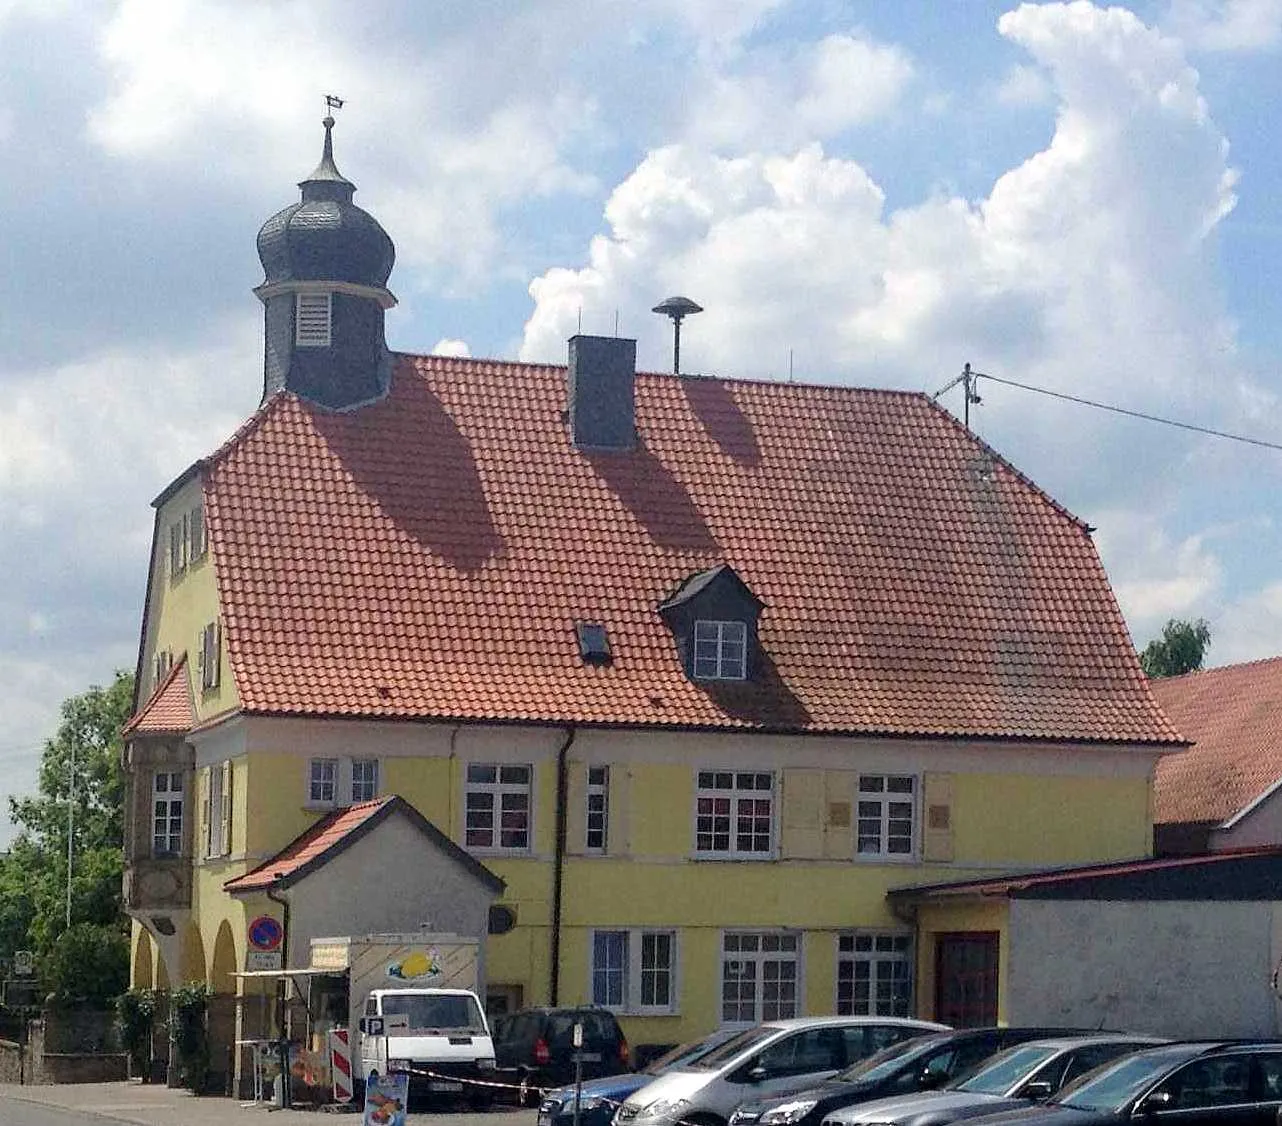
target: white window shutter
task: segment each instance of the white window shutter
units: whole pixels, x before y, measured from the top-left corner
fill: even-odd
[[[221,821],[221,853],[227,856],[231,851],[232,793],[233,773],[231,759],[222,762],[222,807],[220,811]]]

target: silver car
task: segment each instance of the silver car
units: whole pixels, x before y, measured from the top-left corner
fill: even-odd
[[[1072,1036],[1031,1041],[998,1052],[973,1072],[943,1088],[878,1099],[831,1111],[823,1120],[823,1126],[946,1126],[963,1120],[1020,1108],[1051,1097],[1061,1088],[1091,1070],[1126,1054],[1166,1042],[1158,1038],[1119,1033]]]
[[[842,1017],[798,1018],[769,1022],[744,1031],[698,1061],[668,1072],[629,1096],[616,1113],[613,1126],[671,1126],[678,1122],[707,1126],[725,1126],[734,1108],[745,1099],[772,1097],[812,1085],[887,1046],[927,1032],[943,1030],[946,1026],[924,1021],[887,1017]]]

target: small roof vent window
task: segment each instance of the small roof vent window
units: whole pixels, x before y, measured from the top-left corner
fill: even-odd
[[[575,625],[581,659],[587,664],[607,664],[611,659],[611,651],[605,627],[599,623],[580,622]]]

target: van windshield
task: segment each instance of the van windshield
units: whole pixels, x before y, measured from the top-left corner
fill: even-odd
[[[443,1032],[485,1034],[485,1022],[476,999],[468,994],[393,994],[382,996],[382,1012],[384,1016],[404,1014],[408,1016],[410,1033]]]

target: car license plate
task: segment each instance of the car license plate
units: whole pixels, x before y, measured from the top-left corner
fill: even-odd
[[[462,1081],[444,1080],[431,1080],[428,1088],[434,1091],[461,1092],[463,1088]]]
[[[582,1062],[597,1063],[601,1061],[601,1053],[597,1052],[579,1052],[578,1057]]]

